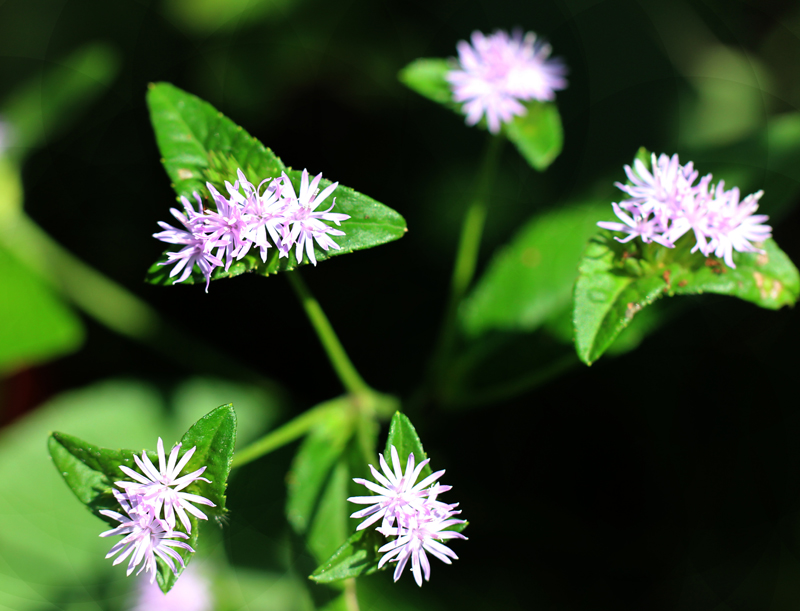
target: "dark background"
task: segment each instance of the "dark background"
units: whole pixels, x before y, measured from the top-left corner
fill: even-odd
[[[530,170],[511,147],[506,148],[482,250],[482,264],[534,213],[599,192],[615,198],[612,185],[640,145],[695,160],[702,174],[717,168],[700,160],[763,129],[773,115],[800,110],[800,5],[787,1],[687,1],[395,2],[284,0],[217,9],[212,1],[11,0],[0,4],[0,96],[86,42],[106,42],[120,58],[119,76],[66,133],[49,139],[24,165],[25,211],[74,254],[150,303],[179,328],[285,386],[292,405],[286,416],[342,392],[284,278],[245,277],[214,283],[206,295],[199,286],[155,287],[143,284],[144,273],[163,248],[152,236],[174,200],[151,130],[144,99],[147,83],[166,80],[207,100],[275,151],[287,164],[340,181],[392,207],[405,216],[410,231],[402,241],[302,269],[361,373],[375,388],[408,398],[421,379],[443,307],[456,238],[486,135],[399,84],[396,73],[414,58],[453,56],[456,42],[476,30],[521,27],[544,35],[570,67],[569,88],[557,96],[565,132],[565,151],[544,175]],[[566,609],[795,609],[800,603],[800,464],[796,361],[800,330],[795,310],[770,312],[734,299],[684,298],[692,305],[627,355],[603,358],[589,369],[581,365],[516,399],[468,410],[428,403],[413,416],[437,468],[444,468],[471,526],[454,568],[437,565],[423,595],[442,608]],[[123,339],[86,317],[87,338],[80,351],[46,364],[21,369],[2,380],[2,420],[7,424],[58,392],[121,375],[166,386],[198,369]],[[736,112],[736,90],[716,121],[734,128],[703,136],[703,82],[736,78],[697,67],[720,49],[731,51],[760,76],[755,110]],[[773,212],[775,239],[794,261],[800,261],[799,214],[789,205]],[[784,180],[800,185],[800,171]],[[767,187],[763,210],[770,213]]]

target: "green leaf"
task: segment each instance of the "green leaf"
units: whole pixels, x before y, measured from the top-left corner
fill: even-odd
[[[461,324],[468,334],[477,335],[490,330],[530,332],[538,328],[547,320],[570,306],[579,263],[587,242],[597,231],[596,221],[607,214],[610,207],[606,204],[591,203],[560,207],[536,216],[526,223],[509,244],[497,251],[483,274],[461,308]]]
[[[445,77],[448,72],[457,66],[442,58],[421,58],[412,62],[400,71],[398,77],[401,82],[417,93],[435,102],[446,106],[459,113],[459,105],[453,101],[451,88]]]
[[[316,569],[309,578],[319,583],[328,583],[375,573],[380,556],[377,549],[385,544],[386,540],[374,529],[370,528],[356,532],[324,563]]]
[[[99,447],[64,433],[53,432],[48,440],[48,449],[56,467],[76,497],[96,515],[111,524],[118,525],[116,521],[99,514],[100,510],[119,510],[119,504],[113,496],[114,482],[126,477],[119,468],[122,464],[132,469],[137,470],[133,457],[137,452],[130,450],[115,450]],[[158,460],[156,452],[148,452],[148,456],[154,461]]]
[[[194,205],[193,193],[197,192],[207,200],[206,182],[210,182],[222,193],[226,192],[224,181],[236,182],[236,172],[240,167],[250,181],[257,185],[263,179],[279,176],[285,170],[298,193],[302,172],[288,169],[276,155],[208,103],[167,83],[150,85],[147,99],[153,126],[164,166],[178,195],[188,197]],[[326,251],[315,247],[315,255],[318,262],[340,255],[380,245],[401,238],[407,230],[404,218],[390,208],[346,186],[339,185],[333,194],[336,202],[336,212],[351,216],[340,227],[346,234],[335,239],[340,248]],[[250,271],[263,275],[292,270],[298,266],[294,248],[288,257],[278,258],[277,248],[271,248],[265,263],[254,249],[241,260],[233,263],[227,272],[218,267],[212,275],[212,279],[231,277]],[[146,279],[151,284],[170,285],[174,282],[169,276],[170,266],[165,265],[168,251],[148,271]],[[206,283],[202,274],[196,269],[184,283]],[[332,184],[330,180],[322,179],[318,188],[323,189]],[[308,263],[308,257],[303,257],[303,265]]]
[[[189,473],[206,466],[203,477],[210,479],[210,483],[198,480],[186,488],[187,492],[205,497],[215,503],[216,507],[203,508],[204,512],[221,517],[226,513],[225,503],[226,499],[225,494],[236,442],[236,415],[232,404],[225,404],[213,410],[195,423],[184,435],[181,440],[182,448],[181,456],[192,447],[196,447],[195,453],[184,468],[184,472]]]
[[[640,310],[663,296],[710,293],[734,296],[768,309],[777,309],[785,305],[794,305],[800,294],[800,274],[789,259],[771,238],[762,245],[767,254],[734,252],[735,270],[714,257],[705,258],[701,253],[691,253],[691,236],[684,236],[672,250],[656,244],[620,243],[614,240],[610,232],[603,231],[590,241],[580,267],[575,289],[574,316],[576,348],[579,358],[588,365],[600,357]]]
[[[327,409],[324,419],[315,426],[304,440],[293,461],[287,478],[288,484],[288,494],[286,510],[287,518],[298,534],[304,534],[311,523],[324,486],[331,470],[343,453],[353,432],[353,420],[348,398],[344,396],[333,409]]]
[[[103,44],[86,45],[69,56],[56,61],[45,71],[25,83],[11,94],[4,103],[0,115],[11,125],[11,146],[8,152],[12,157],[19,161],[29,154],[31,150],[64,129],[91,101],[106,89],[115,77],[119,64],[119,58],[112,48]]]
[[[555,103],[532,101],[523,103],[527,111],[524,116],[515,117],[513,121],[504,125],[502,131],[515,146],[526,161],[536,170],[543,171],[557,158],[563,147],[563,130],[559,112]],[[458,67],[457,63],[437,58],[422,58],[414,61],[401,70],[398,77],[401,82],[421,95],[452,110],[463,117],[462,104],[454,102],[450,85],[446,79],[447,73]],[[486,122],[484,118],[479,124],[482,128],[486,128]]]
[[[130,450],[114,450],[95,446],[70,435],[54,432],[48,441],[48,448],[55,466],[77,498],[97,516],[113,525],[118,525],[117,521],[100,514],[101,509],[119,511],[120,507],[113,495],[114,482],[125,478],[119,467],[124,465],[134,470],[138,469],[133,458],[138,452]],[[228,404],[215,409],[195,423],[182,438],[182,454],[196,446],[195,453],[181,472],[188,473],[207,465],[204,475],[212,482],[197,481],[185,488],[186,492],[204,496],[215,503],[216,507],[202,509],[208,514],[222,516],[225,510],[225,489],[232,459],[235,442],[236,420],[232,405]],[[177,547],[176,551],[183,557],[184,566],[177,565],[178,573],[174,574],[162,559],[157,558],[157,580],[163,592],[167,592],[172,588],[185,567],[191,559],[191,552]],[[198,520],[190,514],[191,533],[186,541],[195,550],[200,528]],[[147,450],[147,455],[155,464],[158,460],[157,453]]]
[[[407,416],[398,411],[394,415],[392,419],[384,453],[384,457],[388,465],[392,467],[391,447],[394,446],[397,450],[402,468],[404,471],[409,454],[414,454],[416,465],[427,458],[420,439],[416,431]],[[419,476],[419,482],[433,473],[429,464],[424,467]]]
[[[520,153],[535,170],[542,171],[552,164],[561,152],[563,147],[563,128],[557,107],[554,103],[534,101],[523,103],[527,110],[525,115],[517,117],[512,121],[505,125],[504,130],[507,137],[516,146]]]
[[[352,511],[347,501],[350,481],[350,472],[346,458],[340,457],[329,473],[326,484],[319,498],[316,511],[307,535],[307,545],[318,563],[323,562],[333,554],[341,543],[352,530],[349,520],[349,516]]]
[[[156,83],[149,86],[147,102],[158,146],[162,156],[162,162],[178,195],[188,197],[194,205],[193,192],[207,195],[205,183],[213,176],[217,187],[225,187],[217,181],[221,171],[228,174],[227,179],[232,182],[236,181],[235,169],[240,168],[255,185],[265,178],[279,176],[286,168],[274,153],[208,103],[168,83]]]
[[[70,308],[37,276],[21,263],[8,251],[0,245],[0,276],[3,288],[0,292],[0,358],[0,373],[10,372],[18,368],[47,360],[76,350],[82,343],[84,336],[82,323]]]

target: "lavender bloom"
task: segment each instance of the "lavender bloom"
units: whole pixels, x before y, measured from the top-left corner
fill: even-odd
[[[292,185],[285,173],[282,178],[286,198],[297,203],[290,210],[284,229],[283,241],[287,250],[296,245],[295,255],[298,262],[302,261],[304,247],[310,261],[316,266],[316,259],[314,253],[313,240],[325,251],[332,247],[336,249],[340,248],[328,235],[345,235],[343,231],[334,229],[322,222],[322,220],[332,221],[338,226],[345,220],[350,219],[349,215],[331,212],[335,203],[335,198],[328,210],[321,212],[315,212],[316,208],[337,188],[338,182],[330,185],[319,194],[317,187],[322,177],[321,173],[314,177],[310,184],[308,171],[304,169],[301,178],[300,196],[296,196]]]
[[[409,454],[404,475],[396,448],[391,446],[391,455],[394,472],[389,468],[383,456],[379,454],[379,461],[383,474],[369,464],[372,475],[379,484],[360,478],[354,478],[355,483],[362,484],[377,495],[350,497],[348,501],[358,504],[367,504],[371,506],[355,512],[349,517],[358,519],[369,516],[356,529],[361,530],[383,518],[383,527],[390,527],[397,521],[423,510],[424,502],[429,492],[426,488],[441,477],[445,471],[441,470],[415,484],[423,468],[429,463],[429,458],[415,466],[414,454]],[[437,493],[449,490],[449,486],[437,487]]]
[[[651,158],[652,173],[638,158],[634,163],[634,169],[626,165],[625,171],[631,184],[615,184],[631,198],[612,204],[614,212],[623,223],[609,222],[597,222],[598,226],[614,231],[620,231],[628,234],[624,239],[614,238],[621,242],[627,242],[638,236],[646,243],[652,241],[670,247],[685,234],[691,231],[696,239],[691,252],[700,251],[706,258],[712,254],[723,259],[728,267],[735,268],[732,252],[765,252],[753,245],[771,237],[771,227],[764,224],[768,216],[755,214],[763,191],[749,195],[740,202],[739,188],[725,190],[724,181],[711,185],[712,175],[706,175],[695,185],[699,175],[691,162],[682,167],[677,154],[670,157],[662,153],[657,159],[654,153]]]
[[[527,112],[521,101],[552,101],[555,97],[555,91],[565,89],[568,83],[564,77],[568,70],[560,59],[549,59],[552,47],[538,40],[534,32],[529,32],[523,37],[521,31],[517,31],[511,36],[505,31],[499,30],[488,36],[476,30],[471,37],[472,44],[462,41],[458,42],[459,68],[449,72],[446,77],[452,88],[454,102],[465,102],[462,108],[468,125],[475,125],[485,115],[490,132],[495,134],[500,131],[501,123],[508,123],[515,116],[523,116]]]
[[[163,508],[164,522],[171,529],[175,528],[177,515],[187,533],[191,533],[191,525],[187,512],[200,519],[207,519],[206,515],[191,503],[197,503],[213,507],[214,503],[201,496],[180,491],[197,480],[210,481],[200,475],[206,470],[205,466],[189,474],[180,477],[180,473],[194,454],[196,447],[192,448],[183,455],[179,462],[177,458],[182,444],[175,444],[167,462],[162,441],[159,437],[157,447],[160,468],[157,470],[145,452],[139,457],[134,454],[134,460],[144,476],[123,465],[119,468],[136,482],[119,481],[115,484],[123,489],[129,498],[136,498],[138,502],[150,508],[154,518],[158,518]]]
[[[424,519],[417,516],[410,516],[405,523],[394,528],[384,528],[379,530],[385,535],[398,537],[378,549],[379,552],[386,552],[379,562],[379,568],[390,561],[398,562],[393,577],[395,582],[399,579],[409,559],[413,560],[411,570],[417,584],[421,587],[423,579],[430,581],[430,564],[426,554],[428,552],[447,564],[452,564],[451,559],[457,559],[457,555],[440,541],[454,538],[467,539],[460,533],[446,529],[452,526],[465,523],[465,520],[442,518]]]
[[[168,593],[164,594],[156,584],[142,579],[137,585],[137,598],[135,606],[131,611],[212,611],[215,605],[211,590],[211,585],[203,573],[196,569],[194,562],[182,574],[180,579]]]
[[[173,283],[183,282],[190,274],[196,263],[206,279],[206,292],[214,269],[223,265],[228,272],[233,261],[242,259],[254,245],[259,250],[262,262],[266,262],[269,247],[277,247],[281,257],[287,257],[292,247],[297,247],[295,252],[298,263],[302,262],[305,253],[312,264],[316,265],[314,242],[324,250],[341,248],[330,237],[345,235],[343,231],[331,227],[322,221],[333,222],[337,227],[351,216],[332,212],[335,198],[327,211],[315,210],[336,188],[339,183],[334,183],[319,193],[317,187],[323,175],[318,175],[309,183],[308,171],[304,170],[301,177],[300,196],[296,194],[285,172],[281,177],[264,179],[256,188],[239,168],[237,172],[238,179],[233,185],[226,181],[227,198],[210,183],[206,183],[216,210],[203,210],[201,196],[195,192],[199,210],[194,209],[186,198],[182,198],[185,213],[170,209],[184,229],[177,229],[163,222],[158,223],[165,230],[153,236],[165,242],[185,246],[180,251],[168,253],[168,260],[161,265],[174,264],[169,277],[181,275]]]
[[[195,211],[192,205],[185,197],[180,197],[184,206],[185,214],[173,208],[169,210],[185,229],[177,229],[163,222],[157,222],[165,231],[153,235],[156,239],[173,244],[181,244],[185,247],[177,252],[169,252],[167,261],[159,264],[164,265],[175,264],[170,273],[170,277],[174,277],[183,271],[179,278],[175,280],[173,284],[184,281],[191,273],[193,267],[196,263],[206,279],[206,291],[207,293],[211,274],[216,267],[224,265],[222,260],[212,254],[211,250],[215,247],[225,247],[226,241],[210,239],[205,233],[202,226],[203,220],[202,203],[199,195],[194,193],[198,203],[199,211]]]
[[[156,571],[156,556],[160,557],[176,575],[177,571],[174,559],[184,566],[183,558],[172,548],[176,547],[195,552],[189,545],[175,538],[188,539],[188,535],[173,530],[163,521],[158,519],[150,506],[135,497],[115,491],[114,494],[127,516],[111,510],[103,510],[99,512],[120,522],[120,526],[99,535],[105,537],[126,534],[124,538],[112,547],[106,557],[107,559],[119,554],[112,564],[117,565],[130,556],[127,572],[129,576],[139,564],[144,562],[136,574],[151,572],[150,582],[154,582]]]
[[[391,446],[392,470],[382,455],[378,455],[383,474],[369,464],[372,475],[379,484],[359,478],[353,480],[378,494],[370,496],[350,497],[348,501],[371,506],[351,514],[352,518],[367,518],[356,529],[361,530],[373,524],[382,518],[382,524],[376,530],[386,537],[397,537],[380,548],[385,554],[379,562],[379,568],[391,561],[398,563],[394,573],[394,581],[398,580],[410,558],[412,562],[412,572],[419,586],[430,577],[430,567],[426,551],[449,564],[458,557],[440,540],[466,537],[448,528],[466,521],[452,518],[461,512],[456,510],[457,504],[447,504],[437,500],[438,495],[452,488],[436,481],[444,474],[443,470],[434,473],[417,483],[417,479],[429,460],[425,460],[415,466],[414,454],[409,454],[404,474],[402,469],[397,449]]]

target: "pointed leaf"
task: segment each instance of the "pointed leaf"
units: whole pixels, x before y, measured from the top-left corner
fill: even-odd
[[[729,268],[717,258],[689,252],[692,246],[690,236],[684,236],[672,250],[656,244],[620,243],[614,240],[609,232],[603,231],[591,240],[582,261],[575,289],[574,316],[576,349],[580,359],[588,365],[599,358],[640,310],[664,295],[712,293],[734,296],[768,309],[777,309],[785,305],[794,305],[800,295],[800,276],[797,269],[771,238],[762,245],[767,254],[734,252],[735,269]]]
[[[307,545],[317,562],[322,563],[334,553],[342,541],[346,539],[354,526],[349,523],[350,508],[347,500],[350,481],[350,472],[347,462],[346,457],[340,456],[328,475],[327,481],[317,503],[317,507],[307,535]]]
[[[195,446],[196,450],[181,473],[187,474],[206,466],[206,470],[202,476],[209,479],[211,483],[198,480],[186,488],[187,492],[205,497],[215,503],[216,507],[203,507],[203,512],[222,517],[225,513],[225,494],[236,442],[236,415],[232,404],[225,404],[213,410],[194,424],[184,435],[181,440],[182,448],[181,456]]]
[[[374,573],[378,570],[377,565],[380,558],[378,548],[385,544],[386,540],[375,529],[365,529],[355,533],[324,563],[314,571],[310,578],[319,583],[328,583]]]
[[[287,169],[275,154],[208,103],[167,83],[150,85],[148,104],[163,163],[178,195],[187,197],[196,206],[193,193],[197,192],[208,202],[207,182],[211,182],[221,193],[226,193],[224,181],[235,182],[237,169],[242,169],[248,179],[256,185],[265,179],[279,176],[285,170],[296,190],[299,194],[301,171]],[[315,245],[315,256],[318,262],[335,256],[373,247],[401,238],[407,230],[404,218],[391,208],[340,184],[326,203],[335,201],[335,211],[351,216],[340,227],[346,235],[333,237],[340,249],[323,250]],[[231,277],[250,271],[263,275],[292,270],[298,266],[294,248],[288,257],[279,258],[277,248],[271,248],[265,263],[254,249],[240,260],[233,263],[227,271],[218,267],[212,275],[212,279]],[[152,284],[171,285],[174,279],[169,277],[170,266],[162,264],[167,261],[167,250],[147,273],[146,280]],[[196,268],[184,284],[206,283],[202,275]],[[320,190],[333,183],[324,178],[319,185]],[[301,265],[310,262],[306,254]]]
[[[421,58],[412,62],[400,71],[398,77],[401,82],[417,93],[437,103],[444,105],[458,112],[459,105],[453,101],[451,87],[445,77],[449,71],[455,68],[455,64],[445,59],[437,58]]]
[[[405,472],[408,455],[414,453],[415,465],[428,458],[416,431],[407,416],[397,411],[392,419],[384,453],[384,457],[390,467],[392,466],[391,447],[394,446],[397,450],[402,468]],[[420,481],[433,473],[429,464],[423,468],[418,479]]]
[[[127,479],[119,467],[123,465],[134,470],[138,470],[132,456],[138,452],[130,450],[113,450],[99,447],[64,433],[54,432],[48,440],[48,449],[56,467],[76,497],[99,517],[113,525],[117,522],[98,513],[103,509],[119,510],[119,504],[113,496],[114,482]],[[159,460],[154,452],[148,452],[148,456],[155,461]]]

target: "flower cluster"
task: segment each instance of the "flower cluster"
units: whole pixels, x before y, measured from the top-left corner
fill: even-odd
[[[514,116],[523,116],[527,112],[521,101],[552,101],[555,97],[555,91],[565,89],[567,85],[565,77],[567,69],[559,58],[549,58],[551,47],[537,38],[532,31],[523,36],[521,31],[517,31],[512,35],[500,30],[488,36],[476,31],[471,35],[472,44],[462,40],[458,44],[459,68],[449,72],[446,77],[452,88],[454,102],[465,103],[462,108],[468,125],[475,125],[485,115],[490,132],[497,134],[502,124],[511,121]]]
[[[155,467],[145,451],[140,458],[135,455],[134,460],[142,474],[123,465],[119,468],[134,481],[119,481],[114,483],[122,490],[115,490],[114,495],[125,514],[110,510],[100,510],[101,514],[120,522],[119,526],[100,535],[102,537],[127,535],[110,549],[106,559],[119,554],[112,564],[119,564],[130,556],[127,572],[129,576],[136,567],[143,562],[137,574],[151,572],[151,582],[155,579],[157,555],[177,574],[176,560],[184,567],[183,558],[172,548],[179,548],[194,552],[193,548],[180,539],[186,540],[191,532],[191,524],[187,512],[200,519],[207,519],[206,515],[192,504],[197,503],[214,507],[214,503],[204,497],[181,491],[197,480],[210,481],[200,475],[206,470],[205,466],[187,475],[179,475],[196,451],[195,446],[178,459],[181,443],[177,444],[166,459],[162,439],[158,438],[159,469]],[[175,530],[177,525],[176,515],[186,532]]]
[[[700,251],[706,258],[712,254],[723,259],[730,268],[736,268],[731,251],[764,253],[750,242],[762,242],[771,237],[771,227],[762,223],[768,220],[768,216],[755,214],[763,190],[740,199],[740,190],[735,187],[727,191],[723,181],[711,186],[712,175],[708,174],[697,182],[698,174],[691,162],[681,166],[677,153],[670,158],[664,153],[658,158],[652,154],[652,173],[640,160],[636,159],[633,170],[629,165],[624,167],[630,184],[615,183],[630,198],[612,204],[615,214],[622,222],[598,222],[599,227],[629,234],[618,241],[627,242],[638,236],[646,243],[654,242],[670,248],[685,234],[692,230],[696,242],[691,252]]]
[[[393,470],[389,468],[382,454],[378,456],[383,473],[368,465],[377,483],[355,477],[354,482],[364,485],[376,495],[352,497],[347,501],[370,506],[351,514],[351,518],[367,518],[356,529],[361,530],[381,520],[381,525],[375,529],[386,537],[396,537],[378,550],[384,554],[379,563],[379,568],[391,561],[397,563],[393,580],[398,581],[410,557],[412,562],[411,570],[418,585],[422,587],[423,577],[427,582],[430,577],[430,566],[426,551],[447,564],[457,557],[455,553],[443,544],[442,540],[458,538],[465,539],[463,535],[448,528],[458,524],[465,524],[464,520],[452,518],[461,512],[455,509],[458,504],[447,504],[437,500],[438,495],[451,489],[451,486],[441,485],[437,480],[445,473],[444,469],[434,473],[418,483],[415,482],[430,459],[424,460],[415,466],[414,454],[409,455],[405,472],[403,473],[397,450],[393,445],[391,451]]]
[[[158,222],[164,231],[154,234],[155,238],[168,243],[184,246],[181,250],[169,253],[164,265],[174,264],[169,277],[179,276],[173,283],[183,282],[190,274],[196,264],[206,279],[206,292],[213,269],[223,266],[228,270],[234,260],[240,260],[254,247],[259,251],[262,261],[266,263],[268,248],[276,247],[280,257],[288,257],[293,246],[297,261],[302,263],[304,252],[315,266],[314,242],[324,250],[341,248],[330,237],[345,235],[343,231],[331,227],[322,221],[330,221],[338,226],[351,216],[332,212],[335,198],[327,210],[317,212],[317,208],[336,188],[339,183],[333,183],[319,193],[318,186],[323,175],[319,174],[310,181],[307,169],[302,172],[299,196],[285,172],[281,177],[264,179],[256,188],[239,169],[237,173],[239,179],[232,185],[226,181],[227,198],[210,183],[206,185],[214,201],[216,210],[204,209],[200,195],[195,192],[198,209],[185,197],[181,198],[184,210],[171,209],[171,213],[181,224],[183,228],[175,228],[164,222]]]

